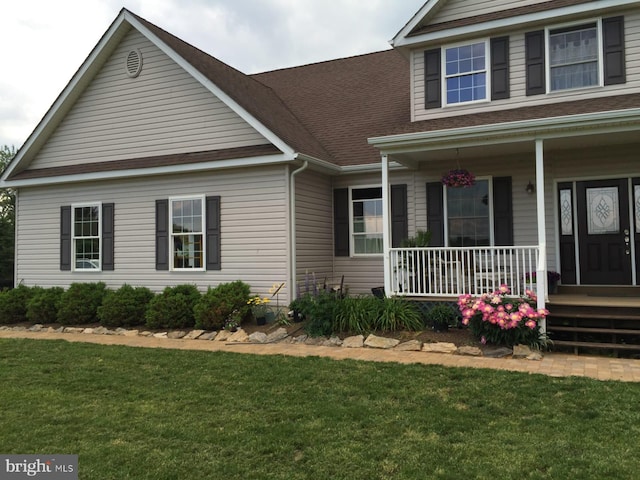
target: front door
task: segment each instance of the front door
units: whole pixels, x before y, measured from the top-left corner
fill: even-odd
[[[576,183],[576,190],[578,225],[578,236],[580,283],[586,285],[632,285],[628,182],[627,178],[610,180],[585,181]]]

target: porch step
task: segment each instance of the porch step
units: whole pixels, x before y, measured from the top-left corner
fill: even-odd
[[[583,327],[561,326],[552,326],[553,331],[575,332],[586,333],[586,332],[595,333],[618,334],[623,335],[640,335],[640,330],[628,329],[599,328]]]
[[[623,352],[640,351],[640,302],[621,301],[618,296],[596,298],[570,294],[568,296],[549,303],[548,307],[550,314],[547,319],[547,331],[556,349],[571,349],[577,354],[586,350],[611,350],[615,352]]]
[[[561,341],[554,341],[555,346],[569,347],[580,348],[587,348],[608,349],[619,350],[640,351],[640,345],[630,344],[619,344],[590,342],[570,341]]]

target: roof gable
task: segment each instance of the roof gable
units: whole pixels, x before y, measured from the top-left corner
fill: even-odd
[[[234,69],[130,12],[124,8],[117,17],[37,126],[1,177],[6,179],[28,168],[33,159],[73,107],[78,99],[91,83],[99,71],[131,29],[135,29],[180,66],[281,151],[293,159],[297,152],[331,161],[331,157],[322,146],[301,124],[272,90],[246,75]]]

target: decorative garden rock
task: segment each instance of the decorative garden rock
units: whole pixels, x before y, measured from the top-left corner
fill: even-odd
[[[432,343],[424,343],[422,347],[422,352],[441,353],[452,354],[457,351],[457,347],[455,344],[446,342],[436,342]]]
[[[196,339],[200,337],[201,335],[205,333],[205,331],[203,330],[192,330],[183,337],[186,339]]]
[[[226,340],[229,342],[233,342],[238,343],[247,342],[248,340],[248,334],[241,328],[240,328],[235,332],[233,332],[229,338]]]
[[[489,347],[485,347],[483,350],[483,354],[485,357],[496,358],[501,358],[509,356],[513,354],[513,350],[511,348],[498,346],[493,346]]]
[[[469,346],[462,346],[458,348],[456,353],[459,355],[472,356],[483,356],[483,353],[481,349],[477,347]]]
[[[371,348],[390,349],[395,347],[401,342],[397,339],[389,338],[385,337],[381,337],[371,334],[370,334],[364,342],[364,345]]]
[[[343,340],[342,345],[342,347],[347,348],[359,348],[363,347],[364,342],[364,338],[363,335],[356,335],[358,336],[353,336],[347,337]]]
[[[417,340],[411,340],[404,342],[397,345],[394,349],[394,350],[401,351],[421,351],[423,343],[421,341]]]
[[[515,345],[513,348],[513,358],[526,358],[534,352],[526,345]]]
[[[266,342],[269,343],[273,343],[278,342],[282,340],[287,337],[288,337],[288,334],[286,329],[282,327],[281,327],[267,335]]]
[[[180,339],[186,336],[187,332],[178,330],[179,331],[172,331],[168,333],[167,337],[170,339]]]
[[[252,343],[259,343],[261,344],[266,342],[267,340],[267,334],[263,332],[253,332],[255,333],[250,334],[248,338],[249,342]]]
[[[213,340],[217,337],[218,333],[219,332],[213,331],[211,332],[206,332],[204,333],[198,337],[197,338],[198,340],[209,341]]]

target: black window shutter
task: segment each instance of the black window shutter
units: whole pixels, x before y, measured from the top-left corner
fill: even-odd
[[[514,241],[513,236],[512,188],[512,184],[511,177],[495,177],[493,180],[493,198],[494,220],[494,244],[497,246],[504,246],[513,245]]]
[[[110,271],[114,270],[114,203],[106,203],[102,205],[102,270]]]
[[[169,270],[169,203],[168,199],[156,200],[156,270]]]
[[[349,237],[349,192],[347,188],[343,188],[341,189],[335,189],[333,193],[334,209],[334,256],[350,256]]]
[[[67,271],[71,270],[71,206],[62,206],[60,213],[60,271]]]
[[[427,228],[431,235],[430,246],[445,246],[444,231],[444,221],[443,186],[441,182],[430,182],[426,184],[427,212]]]
[[[220,225],[220,196],[208,196],[206,199],[206,270],[221,270],[221,248]]]
[[[603,19],[603,40],[604,46],[603,50],[604,56],[604,85],[622,84],[626,83],[625,52],[624,16],[617,16]]]
[[[545,55],[545,35],[543,30],[538,31],[525,33],[525,48],[526,70],[526,96],[542,94],[546,94]]]
[[[391,185],[391,239],[392,247],[401,247],[403,241],[408,238],[408,226],[407,203],[407,184]]]
[[[440,47],[435,49],[424,51],[425,75],[425,109],[439,108],[442,106],[441,95],[442,88],[441,85],[441,51]]]
[[[507,99],[510,98],[509,69],[509,36],[492,38],[490,42],[491,56],[491,100]]]

